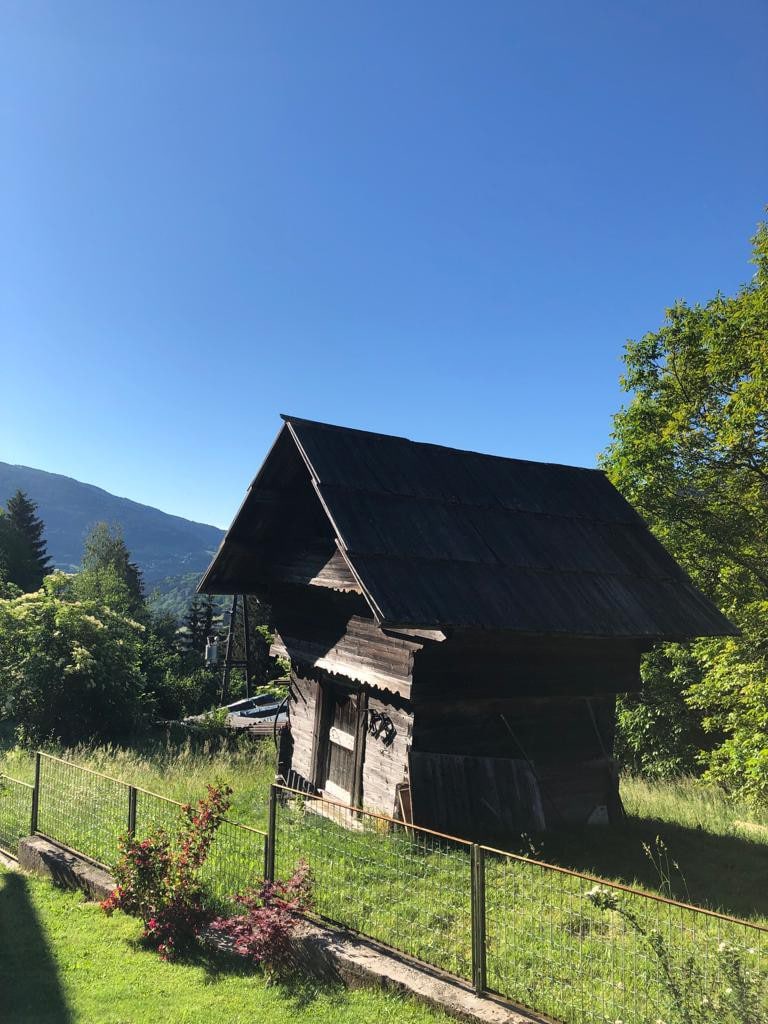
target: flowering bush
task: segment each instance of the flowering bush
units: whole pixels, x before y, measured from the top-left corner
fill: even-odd
[[[297,915],[311,907],[311,874],[306,862],[300,861],[292,877],[287,881],[267,882],[236,897],[246,912],[239,915],[213,920],[211,930],[226,940],[234,952],[261,966],[271,975],[285,974],[290,964],[290,938],[298,923]]]
[[[181,809],[185,820],[175,844],[163,829],[156,829],[141,841],[130,836],[120,839],[120,857],[115,870],[116,888],[101,904],[103,910],[110,915],[116,908],[139,918],[144,922],[143,938],[166,959],[170,959],[194,945],[210,916],[207,906],[206,890],[198,874],[208,855],[212,841],[230,804],[231,789],[227,786],[219,788],[208,785],[208,793],[196,806],[186,805]]]

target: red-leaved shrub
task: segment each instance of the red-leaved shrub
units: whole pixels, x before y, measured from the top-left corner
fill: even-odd
[[[220,788],[209,786],[207,796],[199,801],[196,806],[186,805],[181,809],[185,819],[175,843],[163,829],[155,829],[146,838],[139,840],[129,836],[120,839],[120,857],[114,872],[117,886],[101,905],[107,915],[118,909],[143,920],[144,925],[143,938],[167,960],[192,947],[211,917],[207,907],[206,890],[200,878],[200,870],[208,855],[212,841],[230,804],[231,788],[226,786]]]
[[[290,967],[290,939],[298,923],[297,915],[311,908],[311,875],[307,863],[301,860],[289,881],[264,882],[260,887],[251,889],[236,897],[245,913],[227,918],[217,918],[211,924],[211,930],[222,938],[233,951],[259,965],[270,975],[278,976],[287,973]]]

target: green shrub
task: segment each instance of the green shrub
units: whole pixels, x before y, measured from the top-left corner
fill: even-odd
[[[67,578],[60,573],[47,577],[40,591],[0,600],[0,716],[22,721],[26,738],[36,740],[52,736],[67,742],[90,738],[127,735],[144,721],[150,708],[142,665],[144,626],[95,601],[69,600]]]

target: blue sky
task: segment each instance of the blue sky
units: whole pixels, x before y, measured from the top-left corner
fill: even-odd
[[[768,6],[761,0],[723,2],[402,2],[193,2],[1,0],[0,13],[0,459],[62,472],[189,518],[227,525],[279,425],[280,412],[518,457],[593,465],[622,398],[618,385],[623,342],[661,324],[664,308],[679,297],[700,301],[749,280],[749,238],[768,198]]]

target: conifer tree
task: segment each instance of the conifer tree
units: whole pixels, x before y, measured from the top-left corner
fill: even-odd
[[[202,631],[203,635],[203,650],[208,637],[213,635],[216,632],[214,623],[216,611],[212,595],[206,594],[203,598],[202,607],[203,627]]]
[[[27,591],[34,591],[40,588],[44,577],[51,571],[50,559],[48,558],[46,542],[43,536],[45,527],[43,522],[37,515],[37,504],[24,492],[19,490],[7,501],[7,523],[21,540],[23,548],[23,552],[14,582]]]
[[[102,522],[95,525],[86,538],[84,545],[82,568],[84,572],[97,572],[107,569],[112,569],[126,586],[129,596],[129,613],[142,618],[146,611],[146,605],[141,571],[131,559],[119,526],[110,527]]]
[[[205,610],[196,594],[191,603],[183,622],[186,632],[186,644],[187,650],[198,653],[202,653],[204,649],[206,636],[205,631]]]

